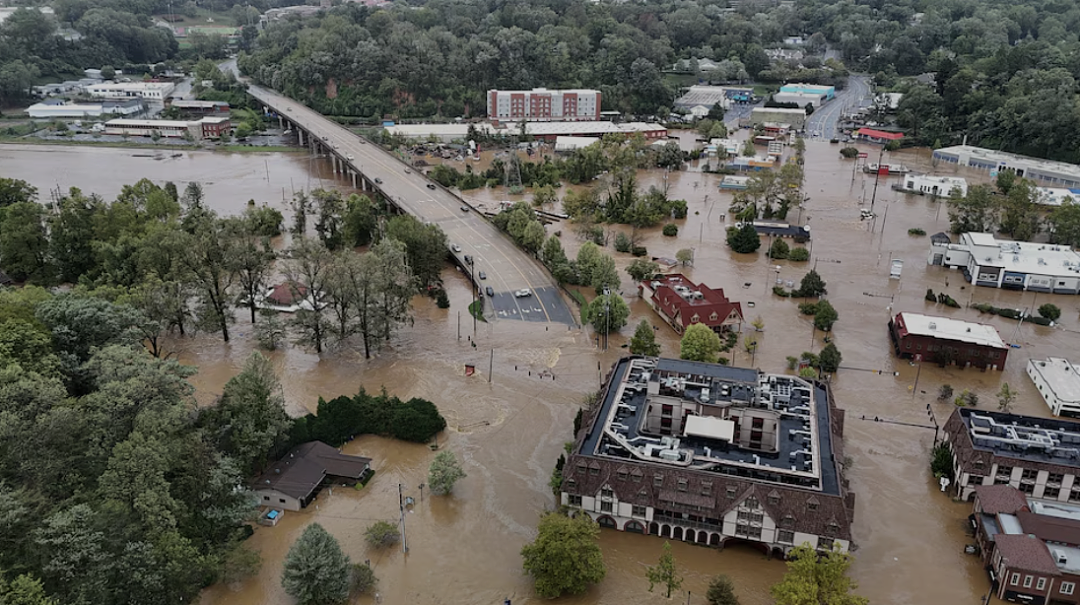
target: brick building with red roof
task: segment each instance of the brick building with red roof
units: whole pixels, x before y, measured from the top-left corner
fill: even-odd
[[[655,311],[681,335],[690,324],[702,323],[718,333],[722,333],[733,330],[738,331],[743,321],[741,303],[729,301],[722,289],[713,289],[703,284],[695,284],[681,274],[669,274],[640,282],[638,286],[644,300]]]

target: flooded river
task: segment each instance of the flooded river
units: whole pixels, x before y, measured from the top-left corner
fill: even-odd
[[[427,604],[538,602],[520,568],[519,548],[532,538],[538,515],[555,503],[547,485],[553,463],[570,435],[577,404],[618,356],[638,320],[645,318],[659,326],[664,355],[678,356],[678,339],[637,297],[623,273],[623,288],[633,311],[630,325],[601,352],[587,330],[503,320],[478,324],[475,331],[465,307],[471,299],[467,283],[448,268],[445,275],[452,306],[441,311],[429,299],[416,299],[414,326],[403,328],[388,348],[370,361],[351,348],[315,355],[293,346],[269,354],[281,377],[291,414],[315,409],[318,398],[383,387],[401,397],[425,397],[437,403],[450,424],[438,446],[456,452],[468,474],[451,497],[432,497],[419,489],[434,453],[427,447],[366,436],[348,445],[346,451],[371,457],[378,474],[365,489],[325,492],[303,513],[287,513],[278,527],[257,529],[250,542],[264,557],[260,575],[237,586],[216,586],[204,592],[203,605],[291,604],[279,582],[285,551],[307,523],[318,521],[334,534],[352,560],[370,560],[378,576],[381,602]],[[1028,357],[1076,356],[1077,298],[972,288],[957,273],[925,265],[930,238],[908,236],[907,229],[918,226],[930,234],[948,229],[947,212],[930,198],[897,194],[882,180],[875,204],[877,224],[859,221],[860,198],[868,205],[874,180],[838,157],[838,146],[808,141],[806,192],[811,198],[802,214],[814,233],[813,254],[840,317],[833,334],[847,367],[832,379],[839,405],[847,410],[845,453],[853,459],[849,479],[857,498],[854,537],[857,547],[853,575],[870,602],[903,605],[978,603],[989,584],[975,557],[962,554],[967,506],[940,494],[926,467],[934,429],[873,422],[873,416],[928,426],[927,405],[942,425],[954,406],[935,400],[942,383],[977,391],[985,409],[997,406],[995,394],[1004,380],[1020,392],[1016,412],[1047,416],[1046,407],[1023,371]],[[74,186],[109,197],[138,178],[203,182],[208,203],[224,213],[238,212],[249,198],[281,208],[293,190],[333,183],[327,163],[299,154],[216,154],[185,151],[181,157],[139,157],[143,150],[0,146],[0,174],[28,180],[43,191]],[[690,213],[674,239],[651,229],[642,238],[651,255],[673,257],[679,248],[695,248],[696,263],[684,272],[742,302],[748,322],[759,315],[766,324],[753,365],[768,371],[783,372],[786,356],[822,349],[822,337],[797,310],[797,303],[771,294],[776,277],[798,283],[809,264],[767,261],[764,254],[734,255],[723,245],[730,194],[717,191],[719,177],[691,169],[667,176],[671,196],[689,200]],[[893,358],[885,324],[896,311],[938,314],[993,323],[1006,341],[1018,344],[1004,372],[918,367]],[[678,542],[673,551],[686,580],[680,598],[700,605],[711,574],[731,575],[744,605],[771,604],[767,588],[782,576],[784,564],[738,546],[721,552]],[[648,591],[643,569],[661,555],[661,539],[604,530],[600,536],[609,573],[604,581],[585,595],[559,600],[569,605],[665,603],[665,599]],[[238,313],[237,338],[227,346],[208,334],[171,343],[182,361],[200,367],[194,379],[200,404],[211,404],[256,345],[243,315]],[[1049,329],[924,302],[926,288],[947,292],[963,305],[972,300],[1021,308],[1052,301],[1063,309],[1062,326]],[[406,519],[409,549],[367,550],[361,535],[370,522],[397,518],[398,485],[418,502]],[[928,153],[910,151],[884,158],[930,172]],[[514,198],[499,190],[468,191],[468,198],[488,202]],[[904,259],[903,280],[889,280],[889,261]],[[661,172],[642,172],[640,185],[664,185]],[[562,238],[570,254],[581,245],[565,225]],[[752,359],[740,349],[733,363],[748,366]],[[465,377],[465,363],[476,364],[478,374]],[[622,267],[630,255],[615,254]]]

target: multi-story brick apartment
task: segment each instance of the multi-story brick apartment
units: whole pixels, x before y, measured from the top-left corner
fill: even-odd
[[[973,366],[997,370],[1003,369],[1010,349],[993,326],[948,318],[901,312],[887,324],[896,354],[903,358],[929,361],[943,365],[955,364],[960,367]]]
[[[952,450],[955,481],[951,486],[957,497],[967,500],[973,498],[977,485],[1009,485],[1035,498],[1080,504],[1080,423],[1044,418],[961,408],[957,408],[946,423],[944,438]]]
[[[752,543],[767,553],[784,557],[792,547],[806,543],[826,551],[836,543],[843,551],[850,549],[854,499],[842,474],[844,413],[834,406],[828,388],[795,377],[713,364],[630,356],[618,361],[610,372],[599,403],[578,436],[564,470],[561,504],[586,512],[604,527],[720,547],[733,540]]]
[[[489,90],[487,104],[488,118],[495,123],[503,120],[514,121],[559,121],[600,120],[601,92],[597,90],[579,89],[555,90],[538,88],[531,90],[506,91]]]
[[[1075,605],[1080,602],[1080,592],[1076,589],[1080,581],[1080,505],[1030,498],[1010,485],[983,485],[975,488],[973,512],[970,518],[985,567],[991,579],[992,590],[999,599],[1033,605]]]

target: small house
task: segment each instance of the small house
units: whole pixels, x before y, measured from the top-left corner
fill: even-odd
[[[351,486],[367,480],[372,473],[369,458],[344,454],[338,450],[320,441],[313,441],[296,446],[284,457],[271,465],[251,486],[261,505],[278,509],[297,511],[307,506],[326,485],[342,485]]]

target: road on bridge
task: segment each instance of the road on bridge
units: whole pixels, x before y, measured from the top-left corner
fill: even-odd
[[[391,154],[300,103],[264,87],[250,84],[248,91],[253,97],[315,139],[365,178],[399,207],[425,222],[439,225],[446,234],[451,245],[460,246],[460,252],[453,252],[460,259],[469,254],[474,260],[472,270],[482,291],[491,286],[494,296],[486,296],[488,306],[498,318],[577,324],[556,283],[539,262],[519,248],[493,225],[454,194],[438,185]],[[531,295],[520,298],[513,293],[529,288]],[[478,279],[482,271],[487,279]],[[458,262],[461,266],[470,269],[464,262]]]

